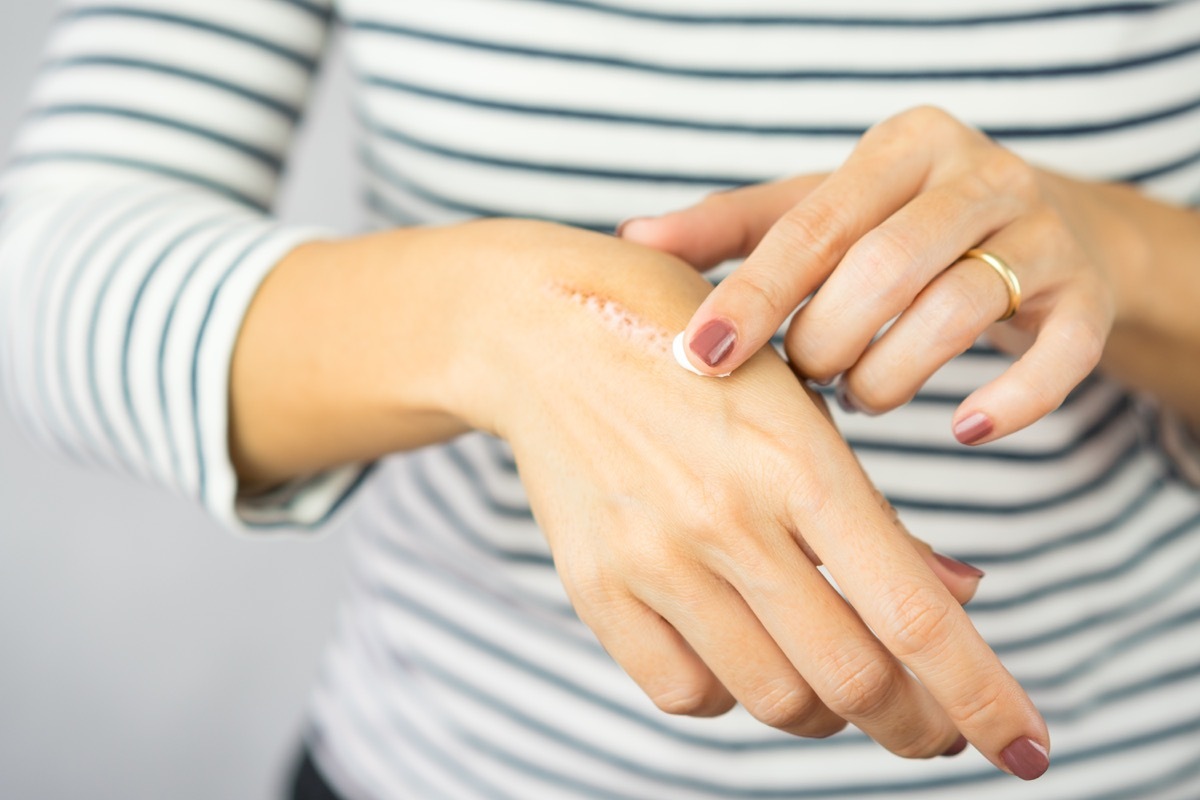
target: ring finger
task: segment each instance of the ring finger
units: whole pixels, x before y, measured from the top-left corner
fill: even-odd
[[[1001,319],[1009,309],[1010,293],[1006,283],[992,266],[976,258],[961,258],[931,281],[917,296],[909,307],[842,377],[841,398],[850,407],[871,413],[881,413],[907,403],[940,367],[969,348],[988,327]],[[1004,253],[1004,237],[993,237],[980,249]],[[1021,276],[1022,292],[1032,289],[1028,270]]]
[[[707,571],[685,594],[660,592],[653,586],[641,598],[676,629],[717,678],[750,714],[763,723],[799,736],[826,737],[842,729],[846,722],[829,710],[780,649],[742,598],[726,581]]]
[[[905,757],[927,757],[954,751],[959,733],[926,688],[911,675],[870,631],[859,616],[831,586],[811,562],[785,540],[777,547],[767,547],[758,557],[743,553],[728,577],[769,634],[833,714],[851,722],[889,750]]]
[[[1011,224],[1020,211],[1014,199],[1003,196],[981,196],[977,187],[953,180],[920,193],[854,244],[826,281],[790,324],[786,337],[788,355],[806,376],[824,381],[848,369],[859,360],[881,327],[905,309],[960,253],[1004,226]]]

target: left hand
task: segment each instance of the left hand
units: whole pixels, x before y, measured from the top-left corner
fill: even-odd
[[[923,107],[904,112],[868,130],[845,163],[832,174],[805,176],[713,194],[694,207],[660,217],[631,220],[620,229],[621,237],[673,253],[703,270],[733,257],[746,261],[714,290],[691,318],[685,333],[689,360],[706,375],[730,372],[759,350],[808,295],[814,296],[795,316],[786,333],[785,349],[798,374],[822,383],[840,376],[839,397],[846,407],[879,414],[908,402],[936,370],[966,349],[989,328],[996,346],[1021,357],[997,378],[973,392],[956,410],[951,427],[963,444],[981,444],[1017,431],[1052,411],[1097,366],[1117,312],[1116,280],[1101,237],[1121,221],[1082,183],[1038,169],[939,109]],[[1011,321],[992,326],[1009,308],[1008,284],[986,263],[962,255],[975,246],[999,255],[1020,279],[1021,307]],[[892,318],[899,318],[881,337],[876,335]]]

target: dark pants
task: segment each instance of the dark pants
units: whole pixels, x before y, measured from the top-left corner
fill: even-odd
[[[306,747],[302,752],[292,777],[290,791],[287,796],[287,800],[342,800],[326,782],[318,770]]]

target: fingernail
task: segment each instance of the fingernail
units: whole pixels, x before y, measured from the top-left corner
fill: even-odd
[[[633,226],[642,221],[648,219],[644,217],[631,217],[620,222],[616,227],[614,232],[616,237],[621,238],[630,232],[630,226]]]
[[[1001,753],[1001,760],[1015,776],[1027,781],[1036,779],[1046,772],[1049,766],[1048,752],[1045,748],[1028,737],[1020,737],[1008,745]]]
[[[959,442],[965,445],[973,444],[990,435],[994,428],[992,421],[984,413],[976,412],[965,418],[953,427],[953,434]]]
[[[839,381],[835,389],[835,397],[841,409],[848,413],[857,413],[862,410],[857,404],[851,395],[844,381]]]
[[[963,752],[967,748],[968,743],[964,736],[960,735],[956,741],[945,751],[941,755],[944,757],[948,757],[957,755]]]
[[[692,337],[689,347],[694,354],[710,367],[716,367],[727,357],[732,350],[736,342],[736,334],[731,324],[723,320],[711,320]]]
[[[966,562],[955,559],[936,552],[932,554],[944,567],[956,575],[965,578],[974,579],[978,580],[985,576],[985,572],[974,566]]]

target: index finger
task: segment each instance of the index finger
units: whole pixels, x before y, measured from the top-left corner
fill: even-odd
[[[866,136],[844,164],[825,179],[809,195],[777,219],[743,263],[708,296],[692,317],[684,333],[690,360],[702,373],[714,375],[733,370],[758,351],[807,296],[817,289],[854,243],[917,194],[931,168],[932,158],[929,143],[915,146],[878,133]],[[734,203],[721,204],[743,213]]]
[[[793,497],[791,516],[809,544],[821,557],[842,593],[884,646],[914,673],[966,738],[999,768],[1028,780],[1038,777],[1048,768],[1049,735],[1046,724],[1028,696],[976,630],[963,610],[924,562],[919,553],[874,500],[871,485],[846,446],[825,430],[811,430],[809,444],[824,467],[809,473]]]

